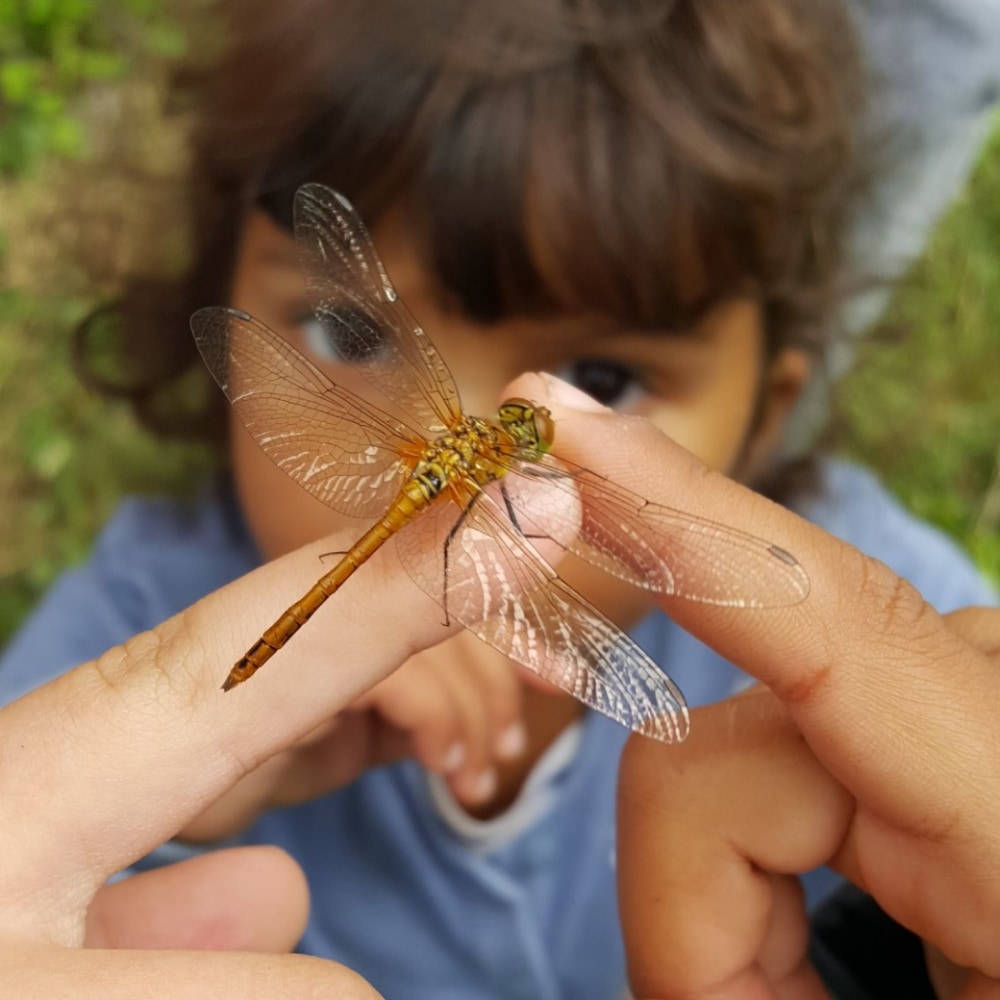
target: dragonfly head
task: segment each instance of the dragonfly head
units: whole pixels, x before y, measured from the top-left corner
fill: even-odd
[[[555,434],[554,420],[548,409],[521,398],[511,398],[502,403],[498,411],[499,421],[506,431],[512,435],[520,448],[534,455],[546,454],[551,449]]]

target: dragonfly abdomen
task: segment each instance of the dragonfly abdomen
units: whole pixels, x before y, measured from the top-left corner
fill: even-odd
[[[286,644],[289,640],[350,577],[366,561],[391,537],[424,509],[444,489],[444,481],[424,482],[429,477],[425,474],[410,479],[382,519],[374,525],[352,546],[329,572],[319,579],[301,599],[289,607],[262,635],[257,641],[231,669],[222,687],[227,691],[248,679]]]

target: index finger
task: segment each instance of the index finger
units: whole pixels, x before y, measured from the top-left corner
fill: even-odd
[[[391,551],[379,552],[253,680],[226,694],[219,687],[229,668],[269,623],[317,577],[318,555],[332,547],[329,539],[296,552],[233,583],[159,626],[0,710],[0,820],[6,860],[0,879],[5,918],[62,943],[81,930],[66,915],[85,906],[104,879],[166,840],[254,766],[307,733],[394,669],[411,653],[446,637],[441,609],[408,580]]]
[[[948,747],[955,756],[980,753],[989,727],[981,709],[984,697],[995,702],[995,669],[932,609],[911,586],[881,564],[787,510],[710,470],[645,421],[613,414],[555,380],[529,376],[517,383],[517,392],[549,405],[557,422],[556,452],[595,470],[645,498],[731,526],[766,539],[793,554],[810,578],[810,593],[798,604],[752,609],[714,606],[668,596],[659,600],[672,619],[768,685],[788,705],[801,729],[832,770],[859,792],[875,772],[905,774],[928,748]],[[877,752],[879,764],[873,771],[871,756]]]

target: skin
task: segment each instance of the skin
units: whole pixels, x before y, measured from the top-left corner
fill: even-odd
[[[810,372],[803,352],[785,349],[765,367],[759,307],[749,301],[732,301],[717,307],[686,337],[616,329],[606,320],[580,315],[541,320],[515,319],[481,328],[450,308],[421,261],[404,216],[390,210],[371,232],[399,295],[429,333],[454,374],[467,412],[493,415],[508,381],[527,368],[567,373],[582,359],[600,363],[605,371],[625,368],[630,374],[615,397],[604,401],[645,417],[713,468],[747,480],[764,466],[778,442],[783,425]],[[236,832],[266,808],[300,802],[344,785],[367,768],[413,754],[429,769],[445,774],[452,792],[469,812],[485,818],[511,804],[535,761],[554,738],[582,712],[581,706],[465,633],[429,654],[422,654],[335,719],[323,724],[297,751],[272,762],[183,831],[188,840],[211,840]],[[277,557],[327,532],[344,529],[359,535],[368,525],[329,510],[270,462],[235,419],[231,437],[236,487],[251,530],[265,558]],[[263,320],[336,378],[345,374],[308,339],[311,316],[291,235],[259,211],[248,220],[233,284],[232,304]],[[614,621],[627,628],[652,608],[648,596],[581,562],[565,561],[560,573]]]
[[[0,982],[5,996],[51,1000],[56,997],[130,998],[163,994],[173,998],[290,997],[362,1000],[378,995],[358,977],[333,963],[285,954],[301,935],[308,912],[308,892],[302,871],[287,855],[273,848],[225,850],[104,888],[107,877],[164,840],[264,761],[297,741],[384,678],[415,650],[441,641],[447,634],[421,594],[389,558],[373,560],[367,580],[297,646],[306,671],[277,695],[262,684],[237,701],[218,691],[218,669],[238,654],[243,632],[264,615],[276,596],[290,600],[324,548],[343,541],[339,536],[271,564],[160,626],[49,684],[0,711],[0,780],[3,784],[0,825],[7,853],[0,877]],[[344,667],[331,683],[323,680],[333,639]],[[387,599],[402,612],[391,627],[380,624]],[[379,650],[367,650],[372,635],[379,635]]]
[[[810,573],[811,594],[799,605],[753,613],[663,598],[664,610],[770,686],[774,699],[753,695],[695,716],[691,742],[678,749],[634,739],[623,764],[619,853],[622,909],[633,990],[640,999],[810,996],[784,988],[781,980],[802,966],[799,955],[773,939],[784,897],[774,873],[793,871],[805,861],[828,860],[867,887],[881,904],[951,959],[970,968],[960,1000],[1000,998],[996,945],[1000,923],[1000,755],[994,726],[1000,704],[1000,610],[972,609],[941,618],[884,566],[704,466],[647,425],[602,412],[557,384],[526,377],[509,390],[553,407],[566,457],[616,474],[635,491],[765,535],[796,554]],[[236,701],[218,690],[220,670],[242,652],[244,635],[278,599],[292,599],[320,553],[345,543],[339,533],[263,567],[160,626],[0,710],[0,826],[5,864],[0,867],[0,982],[11,997],[113,1000],[160,994],[183,1000],[290,997],[360,1000],[377,994],[344,968],[304,956],[191,950],[204,940],[214,948],[284,949],[302,926],[305,902],[302,878],[287,857],[228,851],[134,879],[130,885],[102,888],[108,876],[175,832],[218,796],[361,696],[414,654],[446,638],[433,608],[387,549],[296,639],[299,654],[284,674],[264,674]],[[704,777],[727,802],[685,801]],[[339,669],[331,671],[329,649],[335,642]],[[683,787],[686,768],[703,769]]]

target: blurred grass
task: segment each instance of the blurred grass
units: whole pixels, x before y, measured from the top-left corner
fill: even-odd
[[[165,81],[174,61],[197,35],[180,27],[197,28],[205,0],[173,0],[169,10],[155,0],[117,0],[113,6],[84,1],[6,8],[2,16],[5,83],[12,84],[10,63],[22,69],[23,87],[0,94],[0,136],[6,153],[19,150],[17,162],[0,159],[7,172],[0,174],[0,647],[61,571],[85,557],[97,532],[125,493],[192,493],[203,481],[210,462],[206,447],[163,443],[138,428],[126,405],[98,399],[78,382],[71,363],[73,329],[101,299],[115,292],[116,278],[128,261],[176,260],[177,250],[155,231],[156,194],[178,174],[181,158],[180,132],[168,126]],[[65,149],[56,140],[69,127],[77,138]]]
[[[987,576],[1000,585],[1000,119],[965,190],[938,227],[924,255],[900,286],[880,335],[868,340],[841,389],[839,402],[844,424],[841,440],[844,453],[874,468],[912,511],[946,530],[970,553]]]
[[[83,559],[100,528],[125,493],[189,495],[203,483],[211,461],[207,447],[159,441],[136,424],[126,404],[98,398],[78,381],[72,365],[73,330],[113,285],[108,275],[129,254],[127,212],[144,203],[131,185],[147,186],[157,178],[142,169],[128,182],[119,174],[100,170],[100,159],[90,173],[81,165],[50,164],[29,176],[0,183],[0,229],[6,240],[0,251],[0,648],[61,570]],[[168,172],[175,168],[166,140],[149,154]]]
[[[201,482],[210,462],[205,448],[165,444],[138,429],[126,406],[94,398],[77,382],[70,365],[71,333],[94,299],[86,278],[59,247],[57,191],[46,193],[49,181],[44,173],[0,187],[0,280],[0,647],[61,570],[84,558],[95,534],[124,493],[188,493]],[[998,128],[968,188],[940,226],[926,254],[896,295],[887,327],[901,334],[867,344],[842,391],[841,407],[846,419],[842,450],[875,468],[907,506],[952,534],[994,579],[1000,578],[1000,224],[1000,132]],[[102,236],[95,225],[87,240],[103,240],[113,248],[119,236],[113,227]],[[104,196],[122,202],[121,192],[113,186]],[[105,208],[95,203],[89,218],[100,218]]]
[[[125,405],[98,400],[78,383],[69,362],[70,332],[86,308],[83,300],[53,296],[44,298],[8,290],[0,295],[0,510],[0,647],[61,570],[85,557],[93,538],[124,493],[187,493],[203,481],[208,462],[206,450],[195,446],[165,445],[138,429]]]

